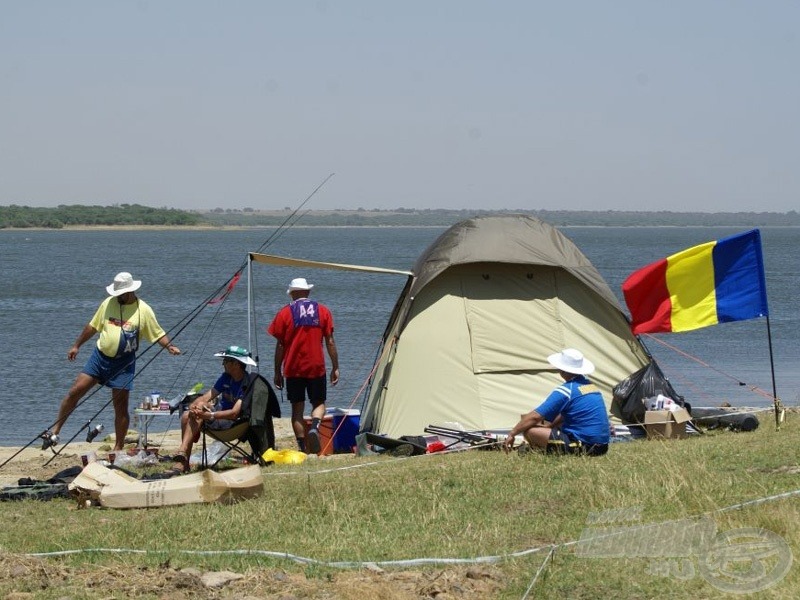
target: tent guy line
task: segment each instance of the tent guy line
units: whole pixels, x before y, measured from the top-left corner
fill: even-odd
[[[467,558],[425,557],[391,561],[325,561],[296,555],[286,552],[250,549],[220,550],[152,550],[117,548],[88,548],[21,554],[28,557],[41,558],[97,553],[156,555],[173,554],[216,556],[236,555],[245,556],[259,556],[289,560],[295,562],[343,569],[362,568],[372,565],[383,567],[400,567],[445,564],[469,564],[494,563],[527,556],[541,552],[572,547],[586,541],[579,539],[556,544],[551,544],[498,555],[489,555]],[[754,499],[692,516],[652,523],[637,525],[626,528],[626,532],[651,529],[671,524],[695,520],[716,514],[800,496],[800,488],[789,491]],[[598,536],[594,539],[619,535],[619,530],[604,536]]]

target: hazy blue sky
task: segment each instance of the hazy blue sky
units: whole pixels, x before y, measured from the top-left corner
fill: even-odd
[[[75,1],[0,0],[0,204],[32,205],[137,203],[184,208],[279,208],[298,205],[331,171],[336,173],[306,208],[489,208],[623,210],[789,211],[800,205],[800,1],[704,1],[377,1]]]

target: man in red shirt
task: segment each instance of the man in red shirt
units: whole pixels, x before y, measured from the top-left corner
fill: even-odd
[[[308,283],[305,278],[294,278],[287,291],[292,301],[277,313],[267,330],[276,340],[274,360],[274,384],[279,389],[283,389],[285,381],[288,399],[292,406],[292,426],[301,451],[318,454],[320,450],[318,426],[324,416],[327,389],[326,378],[326,366],[322,345],[323,339],[331,362],[330,381],[332,385],[337,385],[339,378],[338,354],[333,335],[334,329],[333,318],[328,308],[322,304],[308,298],[310,291],[314,286]],[[306,440],[304,418],[306,394],[312,405],[311,422]]]

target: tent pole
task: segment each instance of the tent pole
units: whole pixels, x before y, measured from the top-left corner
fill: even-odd
[[[776,431],[780,431],[780,425],[783,419],[784,411],[780,400],[777,395],[773,350],[769,315],[766,315],[766,324],[767,328],[769,352],[773,394],[773,399]]]
[[[248,350],[252,351],[252,340],[253,326],[251,321],[252,309],[253,311],[252,302],[252,271],[251,267],[252,259],[248,252],[247,265],[247,312],[248,334]]]

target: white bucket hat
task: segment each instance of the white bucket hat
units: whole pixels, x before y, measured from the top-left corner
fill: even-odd
[[[245,348],[237,346],[230,346],[222,351],[214,354],[215,357],[231,358],[236,360],[245,365],[253,366],[257,366],[256,362],[252,357],[251,353]]]
[[[134,280],[131,274],[127,272],[120,272],[115,277],[113,283],[107,286],[106,289],[109,295],[114,296],[119,296],[128,292],[132,292],[138,290],[141,286],[141,280]]]
[[[583,356],[581,352],[575,349],[565,349],[558,353],[550,355],[547,359],[549,363],[561,371],[576,374],[584,375],[592,373],[595,369],[594,364]]]
[[[305,278],[294,278],[291,282],[287,291],[287,295],[293,291],[306,291],[311,290],[314,286],[313,284],[309,284]]]

